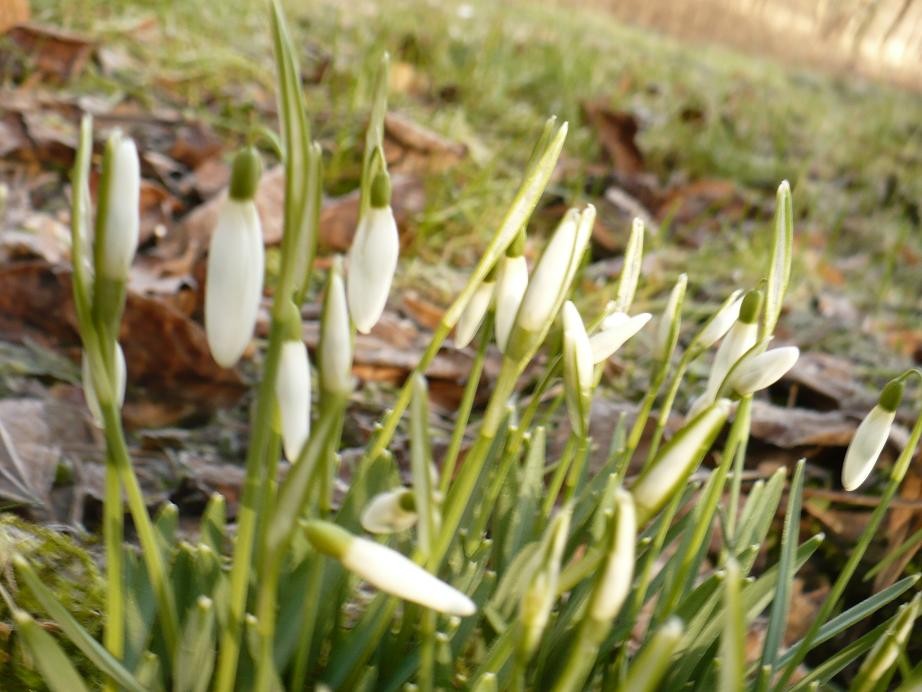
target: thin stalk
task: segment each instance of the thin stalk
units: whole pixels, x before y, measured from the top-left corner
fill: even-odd
[[[105,435],[109,454],[124,488],[128,505],[142,548],[142,553],[160,613],[159,623],[165,640],[169,657],[175,655],[179,641],[179,622],[171,585],[167,578],[163,555],[136,476],[125,444],[120,413],[114,401],[99,402],[103,416]]]
[[[436,623],[437,615],[435,611],[427,608],[421,613],[420,628],[421,639],[420,646],[420,658],[417,685],[420,692],[432,692],[434,688],[435,656],[436,640]]]
[[[566,478],[564,504],[568,503],[573,498],[582,475],[588,458],[588,448],[590,444],[590,438],[587,436],[577,436],[577,445],[574,456],[574,461]]]
[[[508,444],[503,452],[501,462],[489,484],[484,498],[480,504],[479,510],[470,526],[469,537],[476,544],[484,532],[504,486],[506,477],[516,462],[518,455],[511,452]]]
[[[598,655],[599,645],[610,627],[611,623],[598,621],[590,617],[585,617],[580,625],[579,630],[566,662],[564,669],[552,688],[556,692],[574,692],[587,688],[584,684]]]
[[[542,513],[546,518],[550,515],[556,502],[558,496],[562,487],[571,463],[576,453],[578,442],[576,436],[570,436],[558,461],[552,477],[547,487],[542,508]]]
[[[456,418],[451,440],[443,458],[439,491],[444,495],[447,493],[454,474],[458,458],[484,367],[486,350],[489,343],[492,331],[493,313],[489,313],[481,330],[481,335],[478,349],[470,370]]]
[[[526,433],[532,429],[532,424],[544,394],[556,376],[558,376],[562,367],[562,358],[558,355],[548,365],[542,378],[532,393],[528,404],[522,414],[517,429],[511,438],[509,448],[512,452],[517,453],[524,439]]]
[[[737,445],[734,455],[734,471],[731,481],[731,488],[727,520],[727,529],[729,538],[735,542],[736,536],[736,526],[744,465],[747,449],[751,424],[751,396],[745,398],[738,408],[732,431],[737,429],[737,421],[742,419],[738,433]],[[728,443],[727,450],[731,449]]]
[[[819,611],[812,619],[811,626],[800,642],[794,654],[776,682],[773,689],[779,692],[784,689],[791,676],[814,644],[820,629],[832,613],[883,519],[907,471],[922,433],[922,414],[916,420],[907,444],[893,467],[890,480],[882,496],[856,546],[850,553],[849,559],[841,571]]]
[[[635,421],[628,438],[625,450],[626,457],[629,459],[633,454],[639,443],[641,438],[651,411],[657,397],[664,381],[668,367],[668,361],[661,364],[655,376],[651,385],[643,399]]]
[[[654,458],[660,444],[676,397],[686,371],[691,362],[701,354],[701,350],[688,348],[683,354],[672,377],[664,400],[660,409],[647,458],[647,464]]]
[[[108,456],[105,470],[104,517],[104,538],[106,554],[106,609],[104,641],[107,650],[117,659],[121,660],[124,655],[125,627],[123,556],[122,550],[123,534],[122,495],[116,466]],[[104,690],[113,692],[118,689],[114,680],[107,678]]]
[[[264,554],[268,524],[267,518],[269,513],[269,509],[274,505],[278,485],[277,481],[278,463],[281,451],[281,438],[278,432],[272,429],[267,446],[265,481],[262,485],[257,512],[257,530],[258,534],[255,543],[255,563],[258,567],[260,578],[262,577],[263,568],[268,564]]]
[[[304,595],[301,620],[302,627],[291,680],[290,689],[295,690],[307,689],[307,677],[313,643],[313,637],[315,630],[315,622],[318,609],[320,593],[325,569],[325,563],[324,558],[319,558],[310,573]]]

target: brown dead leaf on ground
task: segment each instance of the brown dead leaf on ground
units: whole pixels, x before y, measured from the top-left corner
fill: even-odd
[[[28,0],[4,0],[0,5],[0,34],[6,33],[9,29],[17,25],[28,21],[31,17],[30,6]]]
[[[786,449],[811,446],[834,447],[847,447],[857,427],[857,422],[845,416],[842,412],[836,411],[821,412],[802,408],[780,407],[761,400],[753,400],[751,434],[753,438]]]
[[[893,506],[887,519],[886,550],[887,554],[897,549],[912,535],[922,527],[922,472],[918,464],[920,457],[916,457],[916,465],[911,466],[900,487],[898,500],[916,502],[920,505],[915,508]],[[918,542],[876,576],[874,583],[875,590],[880,590],[894,583],[922,547]]]
[[[13,43],[22,53],[29,72],[18,77],[27,76],[37,82],[49,79],[65,82],[80,74],[87,64],[95,48],[94,42],[87,37],[73,32],[31,23],[22,23],[11,28],[7,34]],[[0,71],[6,72],[5,67],[0,65]]]
[[[816,351],[804,351],[794,366],[784,378],[796,388],[795,397],[800,404],[815,410],[848,409],[855,405],[858,409],[867,408],[861,398],[862,389],[855,377],[855,370],[852,362],[844,358]]]
[[[467,156],[467,148],[464,144],[450,140],[427,128],[401,114],[390,112],[384,117],[385,139],[384,146],[386,159],[392,171],[409,172],[442,171],[455,165]]]
[[[636,143],[636,137],[639,131],[639,125],[634,115],[628,112],[611,109],[605,101],[586,101],[582,105],[585,116],[594,129],[603,148],[618,174],[629,178],[645,171],[644,157]]]

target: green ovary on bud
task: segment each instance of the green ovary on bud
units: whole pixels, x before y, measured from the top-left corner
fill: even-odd
[[[590,600],[588,613],[595,621],[610,622],[617,615],[629,592],[633,576],[637,527],[634,499],[627,491],[620,489],[616,492],[614,508],[609,531],[609,544],[602,573]]]
[[[576,307],[572,302],[568,301],[563,305],[563,364],[567,407],[573,429],[581,436],[585,437],[588,433],[588,429],[593,373],[593,365],[592,350],[582,320]]]
[[[468,597],[428,572],[395,550],[366,539],[354,536],[340,527],[328,522],[313,520],[305,524],[305,534],[317,550],[340,560],[345,567],[374,586],[387,593],[449,615],[467,616],[476,612],[476,606]]]
[[[361,525],[368,532],[378,534],[387,534],[407,530],[417,523],[418,517],[415,507],[415,502],[412,490],[401,487],[374,496],[366,506],[361,515]]]
[[[456,348],[464,348],[472,341],[492,304],[495,292],[495,282],[488,278],[479,285],[463,310],[455,328],[454,344]]]
[[[101,387],[97,390],[94,380],[89,358],[83,353],[81,368],[85,400],[92,416],[95,425],[100,428],[104,427],[100,400],[97,395],[97,391],[103,391],[107,389],[114,394],[116,406],[120,409],[124,401],[126,388],[126,361],[119,343],[114,343],[114,355],[115,377],[114,387]]]
[[[513,256],[508,254],[499,260],[498,278],[496,286],[495,301],[496,307],[495,326],[496,342],[501,352],[505,352],[506,347],[510,333],[513,327],[518,310],[528,286],[528,272],[526,258],[520,254]]]
[[[360,333],[367,334],[379,320],[385,306],[397,265],[399,253],[399,237],[397,225],[390,205],[390,186],[386,174],[378,173],[372,187],[371,206],[359,222],[349,253],[347,284],[349,309],[353,322]]]
[[[96,223],[98,230],[94,255],[96,273],[109,279],[126,280],[137,249],[139,234],[139,214],[140,170],[137,150],[134,142],[117,130],[107,142],[103,163],[102,185],[99,209],[105,216]]]
[[[533,569],[533,574],[522,594],[520,602],[520,617],[523,627],[523,636],[519,643],[521,655],[526,659],[530,658],[539,643],[550,616],[556,598],[562,557],[569,529],[572,509],[568,506],[563,508],[552,520],[547,528],[534,562],[529,561],[529,567]]]
[[[729,414],[731,406],[730,401],[721,398],[693,418],[660,450],[656,457],[635,482],[631,490],[636,508],[638,525],[642,526],[657,513],[684,484],[701,462],[722,428]]]
[[[286,458],[292,462],[296,460],[308,438],[310,430],[311,386],[310,366],[308,352],[301,338],[285,340],[281,348],[280,359],[276,379],[276,393],[281,421],[282,442]]]
[[[347,396],[352,392],[353,384],[351,372],[353,355],[352,340],[347,303],[342,277],[342,258],[337,257],[330,271],[325,294],[322,315],[320,342],[320,378],[323,391],[340,396]]]
[[[652,317],[651,313],[641,313],[632,317],[622,312],[616,312],[604,318],[600,330],[590,337],[593,364],[598,364],[608,359],[627,341],[635,335],[649,322]]]
[[[215,361],[223,367],[232,367],[240,358],[250,341],[255,325],[262,292],[264,268],[264,254],[262,230],[256,206],[252,201],[240,201],[229,198],[223,202],[210,246],[206,282],[205,327],[210,350]]]
[[[246,147],[237,153],[233,161],[228,194],[231,199],[238,201],[248,201],[255,198],[262,172],[262,163],[259,155],[254,147]]]
[[[902,397],[903,383],[895,379],[885,387],[880,396],[878,404],[874,406],[858,427],[847,450],[842,472],[842,485],[848,492],[857,489],[870,474],[889,437],[893,422]]]

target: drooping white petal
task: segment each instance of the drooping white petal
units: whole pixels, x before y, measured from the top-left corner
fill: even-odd
[[[347,289],[349,309],[353,322],[360,333],[367,334],[379,320],[385,306],[396,268],[399,252],[399,236],[397,226],[390,206],[379,208],[371,207],[359,223],[349,254]]]
[[[740,290],[736,290],[733,295],[738,297],[732,299],[724,305],[708,323],[701,333],[698,339],[699,346],[706,350],[724,336],[731,328],[738,318],[742,301]]]
[[[527,263],[524,256],[509,257],[505,256],[500,261],[496,290],[496,304],[495,331],[497,344],[501,352],[505,351],[508,338],[514,324],[517,313],[528,285],[528,276]]]
[[[111,169],[109,173],[109,186],[105,215],[105,246],[102,253],[103,265],[96,270],[103,276],[116,279],[126,279],[137,249],[139,234],[139,211],[140,173],[138,156],[135,144],[130,138],[114,135],[112,142]]]
[[[857,489],[868,477],[874,466],[889,437],[891,427],[895,418],[895,411],[888,411],[879,405],[875,405],[859,425],[848,448],[842,470],[842,484],[845,490],[850,491]]]
[[[615,500],[615,522],[614,531],[605,562],[603,574],[597,590],[593,595],[590,607],[590,616],[597,621],[610,621],[616,616],[629,592],[633,575],[637,525],[633,497],[626,491],[618,489]]]
[[[340,272],[334,268],[327,289],[322,317],[320,351],[320,368],[321,380],[324,390],[339,394],[348,395],[352,390],[352,337],[344,285]]]
[[[736,321],[720,344],[710,371],[707,384],[704,393],[696,399],[688,413],[689,418],[694,416],[713,402],[728,372],[738,359],[754,346],[758,337],[758,324]]]
[[[262,292],[264,265],[264,252],[261,226],[255,203],[228,199],[222,205],[210,246],[207,273],[205,315],[206,334],[210,350],[215,361],[224,367],[232,367],[238,360],[251,340]]]
[[[476,612],[476,606],[467,596],[434,576],[401,554],[385,546],[356,536],[346,549],[341,559],[344,566],[373,585],[385,592],[449,615],[467,616]]]
[[[678,278],[676,283],[671,291],[662,315],[655,335],[653,347],[654,356],[658,360],[662,360],[668,357],[674,347],[677,336],[677,321],[681,319],[681,310],[684,300],[687,287],[687,274],[683,273]]]
[[[89,360],[84,352],[81,365],[82,373],[82,379],[85,399],[95,425],[100,428],[104,427],[103,418],[93,379]],[[116,373],[115,392],[117,405],[120,409],[124,402],[126,387],[126,361],[120,345],[115,343],[115,363]]]
[[[306,347],[301,340],[287,340],[282,345],[278,370],[276,376],[276,392],[281,420],[282,440],[286,458],[292,462],[296,460],[309,436],[310,426],[311,389],[309,358]]]
[[[401,487],[374,496],[365,507],[361,517],[361,524],[366,531],[377,534],[386,534],[399,532],[410,528],[417,523],[418,516],[416,512],[408,510],[404,506],[407,496],[412,501],[412,491],[406,488]]]
[[[644,233],[645,234],[643,221],[639,218],[634,218],[631,233],[625,249],[623,267],[616,291],[615,303],[619,311],[627,312],[633,301],[642,267]]]
[[[563,361],[567,406],[573,428],[585,435],[589,408],[593,375],[593,363],[591,346],[581,316],[572,301],[566,301],[563,307]]]
[[[495,286],[494,282],[484,281],[476,290],[465,307],[455,327],[454,343],[456,348],[464,348],[472,341],[485,317],[493,299]]]
[[[602,330],[590,336],[590,344],[592,351],[592,359],[595,364],[605,361],[612,355],[628,340],[638,333],[650,320],[652,316],[650,313],[642,313],[631,317],[620,311],[606,317],[602,324]]]
[[[748,395],[771,386],[792,368],[799,358],[799,351],[797,347],[790,346],[770,350],[759,354],[750,354],[733,370],[729,384],[731,389],[742,396]]]

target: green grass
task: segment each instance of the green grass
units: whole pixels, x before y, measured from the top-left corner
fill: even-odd
[[[327,154],[327,191],[337,194],[357,186],[361,131],[367,114],[373,65],[383,49],[411,68],[422,88],[390,94],[391,107],[470,147],[473,156],[452,170],[426,177],[427,209],[415,219],[413,252],[429,263],[443,259],[451,266],[469,267],[511,195],[511,183],[527,156],[526,146],[549,113],[572,123],[565,156],[578,162],[553,190],[566,204],[595,199],[586,184],[584,164],[602,160],[595,134],[582,120],[581,101],[600,98],[638,115],[642,126],[639,143],[661,188],[675,181],[715,178],[733,180],[752,207],[743,222],[718,219],[696,251],[675,247],[674,240],[693,228],[667,224],[653,246],[660,250],[661,275],[648,277],[642,298],[661,294],[679,271],[689,271],[692,290],[714,299],[735,283],[735,267],[743,274],[764,238],[775,186],[784,177],[794,185],[798,243],[795,300],[801,312],[819,294],[844,295],[863,311],[878,310],[878,330],[910,325],[922,294],[922,235],[919,224],[922,97],[854,79],[793,70],[716,47],[684,44],[619,24],[600,12],[516,2],[431,3],[418,0],[349,3],[349,10],[332,0],[288,4],[305,75],[328,63],[321,80],[306,86],[310,115]],[[255,124],[273,122],[272,67],[263,3],[239,0],[211,3],[177,0],[152,7],[142,0],[59,2],[35,1],[36,18],[91,33],[103,46],[133,55],[135,68],[104,77],[92,71],[71,89],[127,95],[147,105],[172,104],[213,124],[231,140],[242,140]],[[858,339],[873,357],[881,334],[864,334]],[[841,274],[844,286],[829,285],[816,265]],[[850,350],[840,337],[817,343],[818,347]],[[700,111],[700,119],[682,119],[689,110]],[[538,216],[539,232],[551,222]]]

